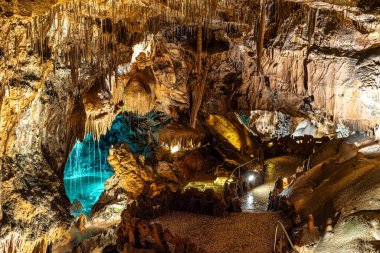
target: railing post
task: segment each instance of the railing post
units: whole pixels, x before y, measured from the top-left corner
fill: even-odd
[[[278,226],[280,225],[293,251],[296,251],[294,252],[299,253],[294,247],[294,246],[284,226],[282,223],[283,222],[277,221],[276,229],[275,231],[274,248],[274,252],[276,252],[276,246],[278,230]]]
[[[224,194],[226,186],[228,181],[238,168],[239,170],[239,180],[241,176],[240,172],[240,168],[241,168],[246,165],[258,159],[259,158],[255,158],[247,162],[236,167],[229,176],[224,183],[223,188],[222,194],[222,198],[223,202],[225,200],[224,198]]]

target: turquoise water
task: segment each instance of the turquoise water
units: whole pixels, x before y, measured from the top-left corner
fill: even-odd
[[[91,134],[86,136],[82,143],[77,141],[73,148],[65,167],[64,176],[64,182],[66,193],[72,203],[76,200],[80,201],[83,207],[82,213],[89,214],[93,205],[96,203],[104,189],[104,185],[106,180],[113,175],[113,171],[107,160],[109,150],[109,146],[104,144],[101,140],[99,142],[93,139]],[[71,212],[75,216],[79,215],[80,212]]]
[[[97,201],[104,190],[104,185],[107,179],[113,175],[113,171],[107,160],[110,147],[120,142],[125,142],[129,144],[133,153],[143,154],[146,160],[150,159],[157,146],[151,134],[171,119],[162,113],[152,112],[145,116],[140,116],[122,113],[116,117],[109,131],[98,140],[93,140],[92,134],[87,135],[82,142],[78,141],[75,144],[67,160],[64,171],[64,184],[66,193],[72,203],[76,200],[80,201],[83,207],[81,212],[89,215],[92,207]],[[71,212],[72,215],[78,216],[80,212]]]

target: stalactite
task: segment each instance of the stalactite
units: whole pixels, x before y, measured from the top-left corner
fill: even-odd
[[[202,48],[203,36],[202,29],[203,31],[202,20],[202,16],[198,17],[197,36],[197,56],[196,60],[197,68],[197,78],[196,87],[193,87],[192,94],[191,93],[192,99],[191,109],[190,116],[190,124],[193,129],[195,129],[198,112],[201,105],[201,101],[202,101],[206,78],[207,77],[202,77],[202,67],[203,63],[202,54]]]
[[[257,75],[259,76],[262,72],[262,68],[261,64],[263,52],[264,45],[264,41],[266,25],[266,0],[260,0],[260,16],[259,27],[257,35],[258,39],[257,40]]]
[[[6,237],[1,239],[0,242],[0,252],[9,253],[17,253],[22,252],[22,251],[24,244],[24,239],[19,233],[15,232],[10,232]]]
[[[173,139],[169,142],[161,142],[160,146],[173,152],[182,151],[187,151],[196,149],[201,147],[202,145],[202,141],[199,139],[193,139],[190,137],[184,137],[180,138],[175,138]]]
[[[101,135],[105,135],[106,133],[110,128],[115,117],[116,116],[112,113],[104,113],[103,115],[99,116],[98,112],[94,111],[87,112],[86,118],[85,129],[85,133],[86,135],[92,133],[94,139],[99,140]]]

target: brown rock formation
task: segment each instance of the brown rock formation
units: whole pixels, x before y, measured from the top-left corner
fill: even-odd
[[[378,49],[379,35],[377,31],[379,24],[378,16],[367,16],[355,8],[326,3],[317,4],[310,2],[281,1],[277,4],[273,3],[268,18],[269,22],[277,20],[266,33],[266,41],[267,45],[261,61],[263,72],[262,76],[251,75],[255,70],[256,63],[248,56],[244,56],[242,75],[243,81],[236,96],[237,107],[243,109],[257,108],[282,111],[294,116],[311,115],[321,117],[325,114],[332,117],[336,123],[339,119],[349,126],[356,129],[365,129],[372,128],[378,123],[376,114],[378,106],[374,101],[378,101],[378,86],[368,71],[379,71],[375,66],[378,56]],[[244,46],[246,52],[252,52],[251,45],[255,45],[254,33]]]
[[[378,4],[375,0],[343,1],[331,0],[319,2],[286,0],[282,1],[267,1],[266,5],[260,7],[257,1],[231,1],[225,7],[214,1],[206,1],[205,6],[197,6],[198,1],[187,1],[182,11],[173,1],[135,1],[129,5],[122,1],[43,1],[11,0],[0,2],[0,147],[2,228],[0,234],[1,240],[25,241],[25,248],[44,248],[68,225],[70,204],[64,193],[62,176],[65,162],[76,139],[82,139],[85,133],[91,131],[98,137],[106,131],[116,114],[122,109],[143,114],[152,109],[163,111],[186,124],[190,118],[180,119],[179,115],[190,112],[192,123],[211,117],[217,122],[215,128],[236,127],[236,121],[225,121],[231,111],[260,109],[280,111],[292,116],[311,119],[317,122],[328,121],[335,125],[341,122],[353,130],[372,130],[380,124],[379,48],[380,44]],[[157,172],[138,162],[129,152],[112,160],[122,178],[112,177],[110,185],[121,185],[123,190],[137,196],[144,191],[146,182],[156,181]],[[235,147],[248,155],[256,151],[244,131],[241,136],[233,136]],[[167,178],[149,187],[155,195],[167,182]],[[195,36],[194,16],[200,17],[197,21],[198,33],[206,36]],[[207,65],[200,56],[194,58],[194,52],[207,54]],[[265,13],[260,21],[255,19],[260,10]],[[11,234],[17,227],[20,235]]]
[[[110,154],[108,159],[110,164],[114,170],[116,175],[112,176],[118,178],[117,187],[130,194],[133,198],[137,198],[139,196],[145,191],[146,194],[148,190],[156,189],[149,193],[155,195],[167,186],[175,191],[178,189],[178,185],[180,182],[171,165],[166,162],[162,161],[157,164],[153,169],[151,166],[143,164],[141,160],[137,160],[135,156],[131,151],[127,143],[120,143],[110,150]]]
[[[336,142],[332,142],[314,155],[314,161],[318,160],[318,154],[323,158],[330,152],[330,157],[317,164],[303,175],[292,181],[288,187],[279,194],[277,200],[278,208],[282,209],[293,219],[293,223],[299,225],[310,220],[310,214],[314,217],[313,222],[317,225],[313,230],[311,225],[306,226],[302,229],[303,237],[295,241],[301,245],[316,244],[315,252],[361,252],[355,249],[366,249],[370,252],[376,249],[376,245],[370,244],[375,238],[374,234],[368,235],[361,229],[378,221],[378,201],[370,202],[379,190],[379,178],[375,175],[379,174],[379,159],[367,157],[352,149],[349,144],[341,141],[337,148]],[[317,226],[321,226],[331,230],[331,224],[334,224],[334,240],[329,233],[321,235],[321,241],[317,242],[318,236]],[[355,233],[355,240],[347,236],[347,230],[350,225],[358,229]],[[373,231],[379,231],[376,227]],[[366,210],[371,210],[368,214]]]
[[[78,229],[82,234],[85,233],[87,221],[87,217],[82,213],[81,212],[77,220],[76,225]]]
[[[150,224],[148,221],[142,220],[132,217],[126,212],[123,215],[123,219],[118,231],[117,248],[119,252],[127,253],[128,252],[169,252],[169,245],[174,247],[175,252],[183,252],[196,253],[205,252],[204,250],[198,247],[187,238],[182,238],[172,234],[169,230],[165,229],[158,223],[154,223]]]
[[[155,174],[153,170],[149,167],[144,167],[143,168],[144,164],[139,164],[129,147],[127,143],[121,143],[114,148],[110,150],[110,154],[108,159],[110,164],[115,172],[115,176],[118,180],[118,185],[124,190],[129,193],[134,197],[139,196],[143,191],[145,182],[153,182],[155,178]]]

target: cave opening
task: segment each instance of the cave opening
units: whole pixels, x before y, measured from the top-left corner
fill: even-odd
[[[107,160],[110,148],[119,143],[124,142],[128,144],[133,154],[142,154],[146,160],[154,159],[152,155],[156,145],[152,136],[152,129],[157,128],[162,119],[164,123],[168,118],[163,113],[151,112],[143,116],[132,113],[121,112],[114,120],[109,130],[97,140],[92,133],[87,134],[82,141],[77,140],[68,157],[64,171],[64,187],[71,204],[70,212],[74,216],[79,216],[81,212],[88,216],[91,216],[91,209],[98,200],[104,189],[105,182],[115,173]],[[158,125],[156,121],[159,121]]]

